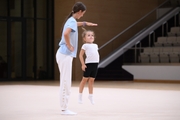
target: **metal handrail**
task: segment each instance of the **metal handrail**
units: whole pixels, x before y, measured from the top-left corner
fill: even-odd
[[[132,37],[127,41],[120,46],[115,51],[110,54],[108,54],[110,55],[105,57],[107,58],[102,59],[100,63],[98,64],[98,68],[103,68],[105,67],[114,60],[116,59],[125,52],[126,52],[126,49],[124,48],[130,48],[137,44],[140,41],[148,35],[149,35],[149,33],[155,30],[159,27],[165,22],[163,21],[167,21],[175,15],[180,12],[180,7],[177,7],[170,10],[170,11],[165,14],[167,15],[162,16],[162,17],[155,21],[145,28],[144,29],[144,30],[139,31],[137,34]]]
[[[113,41],[118,37],[131,28],[141,21],[152,13],[160,7],[169,1],[171,0],[167,0],[161,4],[157,7],[144,16],[140,19],[128,27],[117,35],[101,46],[100,45],[99,50],[103,48],[107,45]]]

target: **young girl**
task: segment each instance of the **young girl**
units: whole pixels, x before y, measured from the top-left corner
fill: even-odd
[[[93,23],[87,22],[77,22],[76,19],[79,19],[85,14],[86,10],[86,6],[81,2],[77,2],[73,7],[72,11],[68,17],[65,23],[62,31],[62,35],[61,40],[59,44],[60,47],[59,48],[57,51],[56,55],[56,59],[60,73],[60,98],[61,114],[66,115],[75,115],[76,113],[69,110],[68,109],[68,103],[71,90],[71,86],[72,70],[72,62],[74,57],[76,57],[78,46],[78,26],[86,26],[84,25],[91,26],[96,26],[98,25]]]
[[[82,103],[82,93],[85,85],[88,80],[89,95],[88,97],[91,103],[94,104],[93,95],[93,86],[95,78],[97,73],[97,69],[99,61],[98,45],[94,43],[93,44],[95,37],[94,32],[90,30],[85,30],[82,35],[82,37],[85,43],[83,45],[80,51],[79,58],[82,65],[82,70],[84,71],[82,81],[80,82],[79,89],[79,96],[78,101],[81,105]],[[84,56],[84,52],[86,56],[85,62],[83,56]]]

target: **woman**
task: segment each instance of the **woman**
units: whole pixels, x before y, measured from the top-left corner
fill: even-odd
[[[62,31],[62,35],[61,40],[59,44],[60,47],[59,48],[57,51],[56,55],[56,59],[60,73],[60,99],[61,111],[62,109],[61,114],[66,115],[73,115],[78,114],[69,110],[68,109],[68,103],[71,90],[72,69],[72,64],[73,58],[75,58],[77,53],[78,45],[78,26],[96,26],[98,25],[90,22],[78,22],[75,20],[82,18],[86,11],[86,6],[81,2],[77,2],[73,7],[72,11],[68,17],[65,23]]]

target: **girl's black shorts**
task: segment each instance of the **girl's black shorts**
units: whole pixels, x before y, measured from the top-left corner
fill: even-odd
[[[87,63],[86,66],[88,67],[86,67],[84,72],[83,75],[85,77],[90,77],[95,78],[97,74],[98,68],[98,63]]]

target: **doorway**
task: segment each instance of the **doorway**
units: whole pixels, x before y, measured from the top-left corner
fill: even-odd
[[[26,51],[26,46],[25,41],[26,43],[25,37],[26,39],[25,29],[26,27],[25,20],[16,18],[1,18],[0,21],[1,30],[0,34],[1,38],[0,47],[1,68],[0,79],[4,79],[8,80],[15,79],[26,79],[26,61],[24,55],[25,57]]]
[[[25,80],[53,80],[54,76],[54,36],[54,15],[53,17],[54,11],[54,0],[45,0],[47,1],[39,0],[3,0],[0,5],[1,10],[0,13],[0,71],[0,81],[15,80],[19,81],[20,80],[24,81]]]

